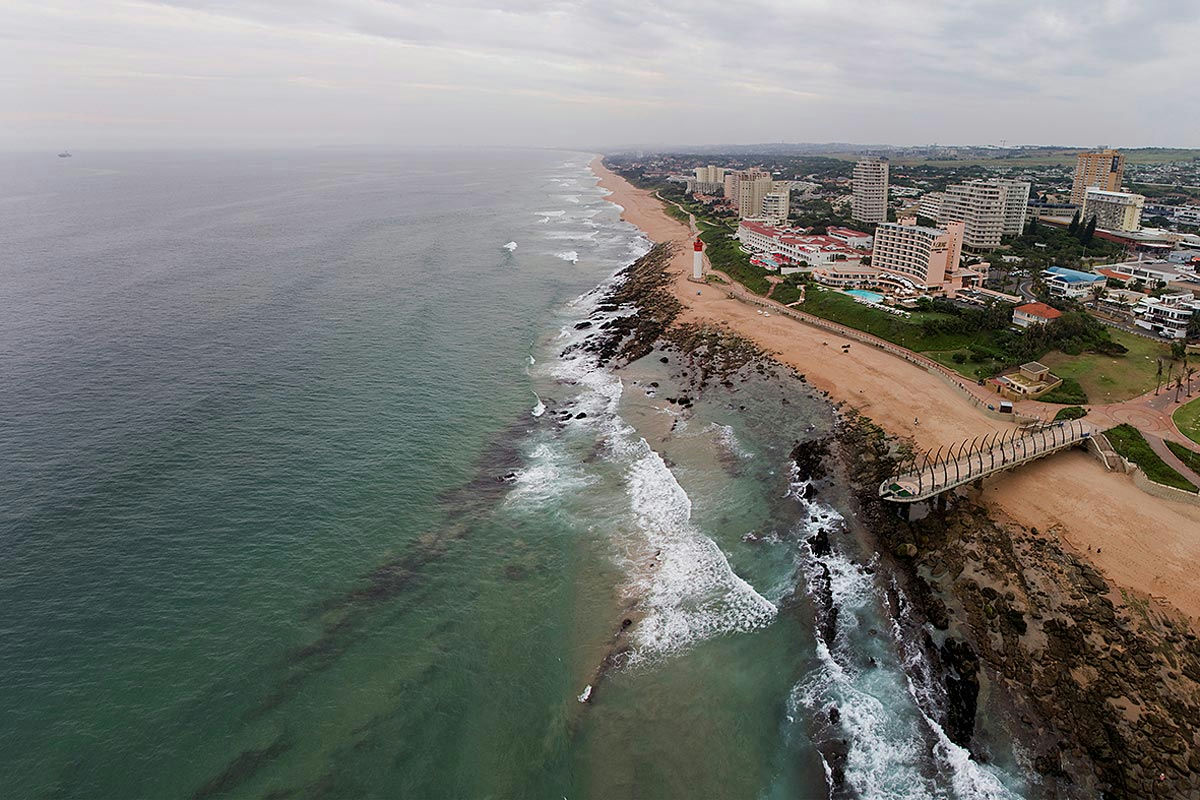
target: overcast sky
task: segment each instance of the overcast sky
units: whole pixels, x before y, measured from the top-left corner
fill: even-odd
[[[1196,0],[900,1],[818,0],[616,0],[585,2],[546,0],[408,2],[384,0],[0,0],[0,147],[11,149],[222,146],[519,144],[582,147],[640,144],[795,142],[1175,145],[1200,146],[1200,3]]]

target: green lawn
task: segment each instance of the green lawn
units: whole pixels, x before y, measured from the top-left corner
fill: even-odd
[[[1116,329],[1110,329],[1111,338],[1129,349],[1129,353],[1115,357],[1089,353],[1073,356],[1054,351],[1040,359],[1056,375],[1077,381],[1091,404],[1102,404],[1130,399],[1155,389],[1157,365],[1156,357],[1169,358],[1169,348],[1164,344]]]
[[[1186,436],[1196,442],[1200,444],[1200,397],[1181,406],[1174,412],[1173,419],[1178,429]]]
[[[1151,448],[1139,431],[1126,423],[1106,431],[1106,436],[1116,451],[1125,458],[1140,467],[1149,479],[1155,482],[1192,492],[1198,492],[1197,487],[1188,481],[1174,469],[1165,463]]]

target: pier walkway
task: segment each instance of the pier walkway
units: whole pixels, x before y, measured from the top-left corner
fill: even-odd
[[[880,495],[883,499],[899,503],[912,503],[929,499],[950,490],[1004,470],[1008,470],[1055,452],[1087,442],[1098,430],[1095,426],[1082,420],[1077,420],[997,433],[961,442],[911,459],[901,466],[897,473],[880,484]]]

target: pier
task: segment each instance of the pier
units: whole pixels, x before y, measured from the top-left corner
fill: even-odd
[[[898,503],[913,503],[929,499],[958,487],[1008,469],[1012,469],[1058,451],[1087,443],[1096,431],[1096,427],[1081,420],[1077,420],[989,434],[916,456],[903,463],[895,474],[882,483],[879,492],[883,499]]]

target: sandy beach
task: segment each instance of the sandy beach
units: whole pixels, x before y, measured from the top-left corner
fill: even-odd
[[[806,376],[813,385],[866,414],[894,435],[913,438],[920,447],[931,449],[1010,425],[985,415],[942,379],[889,353],[780,315],[762,316],[752,306],[730,298],[717,287],[692,284],[686,278],[691,268],[691,236],[688,227],[665,213],[659,200],[606,169],[597,158],[592,165],[603,187],[612,192],[609,199],[623,208],[622,217],[641,229],[654,242],[677,242],[675,293],[685,307],[684,319],[724,324],[751,339]],[[1079,451],[1056,455],[985,482],[982,499],[1001,517],[1062,540],[1119,586],[1152,596],[1161,605],[1170,604],[1194,619],[1200,619],[1200,583],[1194,579],[1194,565],[1200,557],[1200,507],[1164,500],[1143,493],[1127,476],[1107,472],[1098,461]],[[850,344],[849,353],[842,353],[842,344]]]

